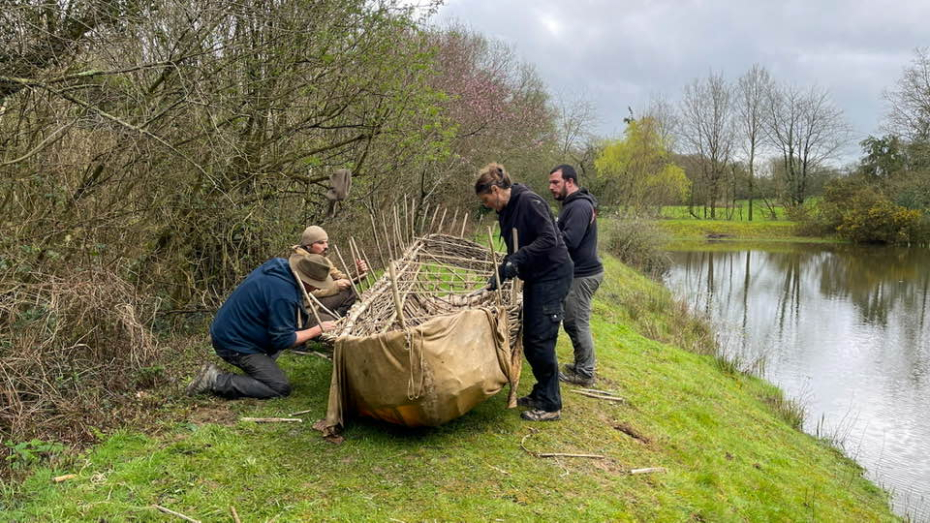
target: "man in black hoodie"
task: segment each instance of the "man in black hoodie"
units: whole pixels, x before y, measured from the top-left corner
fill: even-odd
[[[563,203],[558,218],[558,226],[574,265],[574,277],[569,293],[564,302],[564,327],[572,342],[574,350],[574,363],[564,365],[559,377],[561,381],[588,387],[594,385],[595,371],[595,351],[589,323],[591,314],[593,297],[604,278],[603,267],[597,255],[597,202],[587,189],[579,187],[576,172],[571,165],[559,165],[549,173],[549,189],[555,199]]]

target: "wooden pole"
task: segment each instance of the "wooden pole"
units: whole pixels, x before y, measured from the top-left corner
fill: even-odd
[[[412,242],[413,237],[410,233],[409,213],[407,201],[407,197],[405,194],[404,199],[404,223],[403,221],[405,235],[406,235],[408,239],[408,243]]]
[[[399,294],[398,285],[398,280],[393,260],[389,265],[389,272],[392,283],[392,291],[395,304],[397,317],[402,329],[406,331],[406,324],[402,309],[402,305]]]
[[[443,211],[442,216],[440,220],[439,225],[437,229],[437,233],[441,234],[443,229],[443,225],[447,212],[447,208],[444,208]]]
[[[337,246],[333,244],[333,247],[346,272],[346,275],[349,280],[351,286],[353,291],[357,297],[361,296],[355,284],[352,279],[351,273],[342,256]]]
[[[420,208],[420,217],[418,231],[419,236],[425,236],[427,233],[424,231],[426,219],[427,218],[430,205],[426,203]]]
[[[383,267],[387,266],[383,253],[383,247],[382,247],[375,223],[373,214],[369,214],[373,234],[379,253]]]
[[[517,229],[515,227],[512,229],[513,243],[513,249],[515,254],[519,249],[519,238]],[[519,279],[515,278],[511,290],[511,305],[516,302],[516,297],[518,289],[518,280]]]
[[[243,417],[239,420],[244,422],[265,423],[301,423],[304,421],[300,418],[288,418],[270,417],[266,418],[248,417]]]
[[[299,277],[295,272],[294,277],[299,288],[300,288],[308,303],[308,307],[320,327],[322,333],[324,330],[322,322],[315,306],[314,307],[315,300],[311,293],[307,291],[302,280],[301,281]],[[298,321],[300,318],[298,312]]]
[[[491,256],[493,263],[493,267],[492,269],[494,272],[493,276],[497,284],[496,290],[497,304],[500,311],[503,307],[502,291],[501,287],[503,282],[500,279],[500,275],[498,269],[498,264],[497,255],[494,246],[493,238],[490,227],[488,227],[487,231]]]
[[[162,512],[179,518],[189,522],[196,523],[200,523],[200,521],[192,518],[181,513],[163,507],[156,504],[151,506]]]
[[[358,269],[357,261],[363,259],[354,237],[350,237],[349,245],[350,249],[350,254],[353,258],[356,269],[356,273],[359,277],[360,281],[364,276],[364,281],[368,288],[371,288],[372,284],[370,280],[371,266],[368,266],[369,270],[362,277]],[[367,260],[365,262],[367,265]],[[359,282],[360,286],[361,282]]]
[[[439,210],[438,204],[434,211],[429,227],[429,232],[432,233],[436,218]]]
[[[463,216],[463,221],[460,234],[459,237],[464,239],[464,235],[467,222],[468,218],[468,212],[466,211]]]
[[[382,227],[386,240],[386,245],[388,253],[388,258],[392,264],[395,258],[393,246],[393,239],[390,237],[384,216],[382,213]],[[385,265],[386,270],[390,263]]]
[[[399,243],[402,251],[406,249],[406,242],[403,236],[403,232],[399,224],[398,209],[396,204],[392,206],[393,212],[393,229],[395,241]]]
[[[454,229],[457,221],[457,217],[460,210],[457,207],[451,221],[451,225],[453,229],[453,233],[454,233]]]
[[[370,285],[373,287],[377,281],[373,273],[373,267],[367,256],[367,254],[363,252],[356,243],[355,248],[359,255],[361,259],[363,259],[368,266],[368,272],[366,277],[370,278]]]

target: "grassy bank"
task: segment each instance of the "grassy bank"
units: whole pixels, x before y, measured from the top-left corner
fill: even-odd
[[[861,469],[833,448],[796,430],[799,415],[771,384],[737,373],[713,356],[708,329],[673,303],[665,290],[612,259],[606,259],[607,278],[596,300],[592,325],[599,349],[600,389],[617,391],[629,401],[623,404],[585,397],[564,386],[562,422],[530,425],[506,408],[503,392],[460,419],[435,429],[407,430],[359,419],[349,425],[343,445],[328,444],[307,423],[258,425],[237,420],[242,416],[280,416],[310,408],[307,422],[324,416],[331,365],[322,359],[288,354],[280,360],[295,386],[291,398],[264,402],[199,399],[185,419],[145,433],[125,431],[110,435],[84,455],[60,462],[56,468],[37,468],[25,482],[4,489],[0,517],[6,521],[164,520],[151,506],[157,504],[204,521],[232,521],[230,506],[246,521],[354,520],[527,521],[531,520],[860,521],[893,520],[884,493],[863,478]],[[521,440],[531,451],[604,455],[605,459],[536,457],[521,449]],[[631,468],[665,467],[666,473],[630,475]],[[568,360],[572,348],[564,335],[559,344],[560,361]],[[50,478],[70,472],[78,476],[56,485]],[[532,379],[526,366],[521,390],[528,392]],[[208,345],[203,339],[198,347],[207,355]],[[164,398],[167,403],[185,401],[175,397]]]
[[[656,220],[655,223],[675,241],[685,241],[715,239],[726,240],[747,240],[816,243],[834,243],[843,241],[832,237],[820,237],[798,236],[796,232],[796,223],[789,221],[780,221],[760,220],[751,222],[745,221],[711,220],[701,220],[693,219],[668,219]]]

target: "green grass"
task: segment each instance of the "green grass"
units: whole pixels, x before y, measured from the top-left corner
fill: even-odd
[[[737,200],[732,208],[719,207],[715,210],[717,219],[725,219],[728,215],[732,215],[732,220],[749,222],[748,200]],[[688,212],[688,206],[684,205],[677,206],[663,206],[661,212],[661,217],[672,219],[696,219]],[[760,200],[754,200],[753,207],[753,221],[768,221],[772,220],[772,211]],[[781,204],[773,207],[776,220],[782,220],[786,219],[785,209]],[[699,217],[704,218],[704,211],[703,207],[694,207],[694,213]],[[709,207],[707,211],[709,216],[710,211]]]
[[[0,514],[4,521],[168,521],[150,505],[158,504],[203,521],[232,521],[230,507],[234,506],[243,521],[389,521],[524,521],[547,520],[582,521],[869,521],[896,520],[887,507],[887,494],[863,478],[861,469],[830,446],[793,428],[788,413],[774,409],[782,395],[773,385],[740,373],[714,357],[707,325],[687,315],[660,286],[608,257],[606,281],[597,296],[592,325],[598,348],[599,388],[617,391],[629,400],[625,405],[584,397],[563,386],[563,421],[530,425],[505,407],[505,390],[463,417],[436,429],[408,430],[362,419],[349,422],[342,445],[327,443],[308,423],[324,416],[332,366],[322,359],[288,354],[280,359],[295,388],[291,398],[263,402],[199,399],[187,420],[167,424],[147,434],[127,430],[113,434],[84,454],[60,463],[57,468],[37,468],[23,483],[5,485]],[[304,424],[255,424],[236,421],[242,416],[282,416],[310,408]],[[525,445],[533,451],[604,454],[609,459],[537,458],[521,450],[520,442],[529,435]],[[668,473],[628,475],[629,468],[666,467]],[[558,347],[560,360],[567,361],[572,348],[563,334]],[[526,365],[520,390],[527,393],[533,380]],[[75,472],[77,478],[55,485],[52,476]],[[622,423],[644,437],[638,440],[615,428]]]
[[[747,222],[720,220],[706,220],[682,219],[680,220],[658,220],[654,222],[670,235],[673,241],[678,240],[705,240],[711,238],[726,240],[757,240],[791,242],[835,242],[840,241],[833,238],[814,238],[797,236],[795,232],[796,223],[787,221],[759,221]]]

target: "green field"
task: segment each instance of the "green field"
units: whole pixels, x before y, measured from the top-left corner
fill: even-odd
[[[33,469],[24,482],[3,484],[0,518],[5,521],[176,521],[152,508],[157,504],[202,521],[232,521],[232,506],[243,521],[632,521],[893,521],[885,493],[862,477],[862,469],[829,445],[797,430],[799,412],[770,383],[740,373],[713,356],[709,330],[672,301],[665,289],[608,257],[606,282],[597,296],[592,324],[599,352],[599,389],[619,392],[627,404],[582,397],[573,386],[563,387],[563,421],[535,425],[520,420],[516,411],[506,409],[504,391],[460,419],[435,429],[407,430],[362,419],[350,423],[341,446],[324,441],[309,425],[324,414],[332,364],[322,359],[288,354],[280,359],[295,388],[291,398],[263,402],[184,398],[180,381],[154,403],[167,419],[144,433],[130,429],[104,436],[102,442],[85,453],[56,461],[53,466]],[[303,424],[258,424],[238,421],[241,416],[283,416],[310,408]],[[532,452],[596,454],[604,458],[536,457],[521,448],[521,442]],[[568,360],[571,348],[564,334],[559,343],[560,360]],[[666,472],[631,475],[631,469],[662,467]],[[521,390],[527,392],[533,378],[525,365]],[[54,476],[72,473],[77,477],[58,484],[51,481]],[[203,338],[194,346],[207,357],[209,343]]]
[[[783,220],[787,219],[783,205],[777,205],[770,209],[760,200],[753,200],[753,222],[758,221]],[[733,207],[716,207],[716,219],[730,219],[736,221],[749,221],[748,200],[737,200]],[[696,219],[689,213],[687,205],[663,206],[660,216],[664,218],[675,219]],[[704,219],[704,207],[696,206],[693,210],[699,219]],[[707,220],[711,210],[707,208]],[[771,216],[774,211],[774,218]]]

